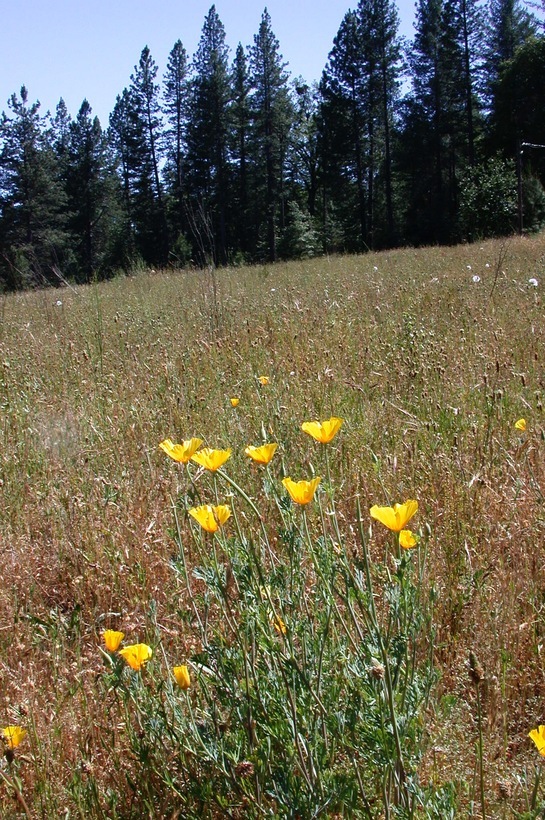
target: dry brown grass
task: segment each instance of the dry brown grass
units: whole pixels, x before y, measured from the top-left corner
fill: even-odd
[[[361,493],[363,506],[414,497],[420,500],[420,521],[432,529],[428,584],[436,587],[437,663],[442,675],[431,724],[436,742],[425,774],[459,783],[461,801],[470,797],[475,768],[475,703],[465,664],[472,648],[486,672],[485,770],[492,817],[513,807],[522,812],[527,789],[521,783],[536,760],[526,732],[545,719],[543,658],[545,586],[543,393],[545,389],[545,357],[542,289],[545,284],[545,236],[461,247],[399,251],[204,274],[184,272],[137,276],[93,287],[12,295],[2,298],[0,342],[0,400],[2,408],[0,542],[3,582],[0,591],[1,721],[31,725],[22,767],[23,789],[36,817],[55,817],[74,807],[68,785],[91,770],[103,789],[124,790],[120,767],[130,767],[116,721],[95,685],[103,665],[97,649],[102,628],[120,628],[135,640],[144,640],[155,620],[166,650],[180,656],[194,647],[190,617],[169,565],[173,553],[171,500],[180,489],[175,470],[156,446],[164,438],[203,437],[208,445],[233,447],[230,473],[252,491],[252,474],[242,453],[245,445],[267,437],[282,443],[277,469],[305,476],[314,455],[299,428],[302,420],[339,415],[346,419],[332,462],[341,518],[353,520],[355,493]],[[14,810],[10,791],[0,786],[4,817]],[[520,415],[528,419],[528,432],[520,436],[513,424]],[[271,384],[261,388],[255,376],[269,374]],[[236,411],[228,403],[233,394],[242,398]]]

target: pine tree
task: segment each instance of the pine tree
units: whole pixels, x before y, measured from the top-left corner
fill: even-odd
[[[344,236],[343,247],[348,250],[363,250],[368,242],[365,136],[368,132],[365,85],[365,59],[358,16],[354,11],[348,11],[344,17],[335,38],[320,84],[321,103],[320,110],[320,154],[322,158],[321,177],[324,190],[323,225],[328,221],[328,214],[331,209],[336,210],[341,221]]]
[[[133,196],[138,220],[137,237],[141,252],[145,260],[153,264],[165,264],[168,259],[168,245],[167,226],[162,185],[160,178],[160,146],[162,134],[162,125],[159,98],[160,87],[156,81],[157,67],[147,46],[142,50],[139,62],[131,76],[129,115],[132,119],[133,138],[138,155],[138,163],[135,169],[135,188]]]
[[[19,97],[14,93],[9,100],[10,115],[3,113],[0,125],[0,274],[4,287],[13,288],[59,282],[68,248],[65,224],[65,201],[59,175],[59,169],[44,120],[39,113],[39,101],[29,105],[27,89],[23,85]]]
[[[524,6],[519,0],[490,0],[488,10],[487,40],[486,57],[487,80],[486,87],[491,98],[494,94],[494,87],[499,77],[499,73],[503,64],[514,57],[516,49],[538,33],[538,23],[535,17]]]
[[[390,244],[394,238],[394,218],[392,176],[392,136],[399,91],[401,68],[401,44],[398,32],[399,19],[396,7],[390,0],[359,0],[358,14],[364,62],[364,88],[367,117],[368,209],[369,244],[373,247],[384,242]],[[378,228],[380,222],[385,226],[386,230]]]
[[[131,112],[131,100],[129,92],[125,87],[121,95],[117,96],[115,105],[110,117],[107,139],[110,152],[120,181],[123,216],[118,230],[119,242],[123,250],[123,255],[122,267],[129,268],[134,262],[138,254],[136,239],[136,209],[133,202],[133,192],[136,188],[137,173],[140,165],[140,141],[134,127],[134,118]]]
[[[199,44],[193,63],[193,76],[187,134],[188,154],[187,158],[190,194],[188,215],[193,238],[200,260],[204,264],[225,264],[228,256],[227,213],[229,202],[228,127],[228,108],[231,95],[230,75],[228,65],[228,48],[225,41],[225,31],[213,4],[205,19]]]
[[[230,109],[230,155],[233,168],[232,193],[232,208],[230,209],[234,223],[232,232],[237,249],[241,251],[243,255],[247,253],[251,245],[250,237],[251,231],[249,201],[249,189],[248,156],[252,114],[249,99],[251,88],[246,55],[243,47],[240,43],[237,48],[232,70],[233,97]]]
[[[259,232],[262,225],[265,232],[266,256],[270,262],[277,258],[277,233],[283,230],[285,222],[285,165],[289,133],[293,116],[288,87],[288,78],[279,48],[279,43],[272,30],[270,16],[266,8],[262,15],[259,31],[254,37],[254,43],[250,50],[250,69],[253,91],[251,100],[253,119],[253,160],[255,171],[255,210]]]
[[[404,151],[403,162],[409,187],[407,194],[409,239],[416,242],[449,241],[456,237],[457,192],[457,175],[463,168],[468,156],[466,106],[466,89],[460,79],[464,77],[464,54],[459,39],[455,0],[419,0],[417,8],[416,34],[410,57],[412,73],[412,91],[406,103],[404,130]]]
[[[186,195],[185,172],[186,132],[188,114],[189,88],[189,71],[186,51],[181,41],[177,40],[169,55],[164,81],[163,96],[163,110],[166,121],[166,126],[164,134],[166,164],[164,171],[169,196],[168,209],[170,233],[173,239],[173,252],[178,255],[179,245],[184,243],[184,234],[187,229],[184,200]]]
[[[317,218],[317,208],[319,165],[318,121],[319,103],[319,91],[316,84],[312,87],[306,84],[302,78],[294,80],[294,113],[289,142],[290,149],[287,160],[289,182],[291,187],[290,200],[295,201],[300,198],[309,217],[313,219]]]
[[[74,278],[79,281],[90,281],[93,275],[105,276],[113,260],[110,255],[112,248],[112,230],[116,220],[118,206],[117,195],[118,187],[108,159],[106,140],[97,117],[93,117],[91,106],[84,100],[76,118],[70,125],[67,146],[66,192],[68,213],[68,224],[72,237],[71,245],[75,256]]]

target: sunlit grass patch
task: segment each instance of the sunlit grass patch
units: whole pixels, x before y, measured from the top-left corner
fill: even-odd
[[[21,794],[36,814],[122,817],[128,800],[136,816],[173,805],[248,814],[252,805],[283,813],[295,800],[302,814],[316,810],[381,817],[388,800],[401,813],[416,802],[420,816],[446,816],[482,802],[476,768],[478,703],[481,710],[484,798],[488,816],[537,810],[543,798],[539,788],[531,810],[537,752],[526,735],[543,720],[542,624],[544,579],[543,334],[541,288],[544,248],[541,236],[499,244],[401,251],[217,272],[215,295],[207,278],[196,271],[145,275],[61,293],[48,291],[3,297],[0,342],[2,585],[0,589],[3,726],[21,726],[29,733],[13,753]],[[418,513],[393,533],[367,514],[370,508],[393,509],[407,499],[419,499]],[[126,646],[147,645],[153,653],[137,672],[103,642],[105,632],[124,633]],[[282,481],[318,482],[304,505],[292,501]],[[230,457],[211,471],[191,456],[230,450]],[[471,650],[479,660],[484,679],[477,690],[465,667]],[[13,808],[12,790],[5,785],[0,795],[5,813]],[[186,667],[191,686],[183,688],[172,670]],[[205,508],[208,530],[189,512]],[[392,715],[401,716],[398,749]],[[394,709],[388,701],[388,665]]]

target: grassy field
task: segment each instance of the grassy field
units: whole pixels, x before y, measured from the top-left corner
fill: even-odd
[[[544,235],[461,247],[408,250],[222,271],[141,274],[95,286],[3,296],[0,329],[1,472],[0,724],[26,727],[27,735],[0,767],[1,817],[538,817],[545,807],[545,789],[538,780],[543,761],[527,734],[545,720],[544,636],[545,554],[543,397],[545,392]],[[231,457],[218,474],[172,461],[157,445],[195,437],[211,448],[232,448]],[[410,527],[421,538],[415,550],[400,550],[396,536],[369,516],[369,507],[412,500],[420,505]],[[147,643],[154,657],[137,673],[103,645],[104,629],[122,630],[127,644]],[[204,503],[229,505],[233,515],[214,536],[202,531],[186,510]],[[315,499],[303,507],[289,502],[281,478],[307,479],[321,476]],[[304,420],[344,419],[332,443],[320,445],[300,429]],[[269,441],[280,446],[267,468],[252,463],[243,448]],[[187,664],[192,685],[178,687],[170,669]]]

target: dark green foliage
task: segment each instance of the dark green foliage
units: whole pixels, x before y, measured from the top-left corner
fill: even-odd
[[[492,137],[494,145],[507,154],[512,154],[519,141],[534,144],[545,144],[545,123],[542,116],[543,104],[543,81],[545,66],[545,40],[541,38],[530,40],[518,49],[512,59],[503,64],[496,86],[496,92],[492,117]],[[523,159],[523,167],[528,172],[533,171],[545,180],[545,150],[521,146],[524,150]]]
[[[120,206],[120,188],[107,151],[107,143],[97,117],[92,117],[92,109],[85,99],[75,121],[70,123],[66,142],[58,160],[63,163],[67,213],[67,226],[71,236],[70,246],[74,258],[65,273],[76,281],[89,281],[95,276],[104,276],[115,262],[115,235],[113,229],[116,222],[121,217]]]
[[[130,81],[128,114],[132,130],[133,160],[134,158],[132,197],[133,201],[132,212],[136,227],[136,243],[139,251],[146,262],[153,264],[165,264],[168,256],[167,227],[162,184],[159,167],[161,158],[160,147],[162,132],[162,123],[159,102],[159,86],[156,82],[157,67],[146,46],[141,53],[139,62]]]
[[[187,125],[187,154],[188,180],[190,191],[188,207],[190,229],[200,264],[226,264],[228,253],[227,219],[229,175],[228,154],[228,106],[231,94],[230,78],[228,66],[228,48],[225,41],[225,29],[213,5],[205,19],[200,41],[193,63],[193,80],[191,86],[190,113]]]
[[[486,73],[485,90],[492,105],[495,97],[495,86],[498,80],[503,65],[514,57],[516,50],[532,37],[537,35],[538,28],[536,19],[519,0],[491,0],[489,9],[488,32],[486,51]]]
[[[477,0],[418,0],[414,41],[403,44],[398,33],[399,21],[395,0],[361,0],[341,20],[318,88],[300,78],[290,82],[266,8],[252,44],[245,50],[240,43],[231,64],[224,28],[214,5],[206,15],[198,48],[191,61],[179,39],[169,54],[160,94],[156,64],[145,46],[127,87],[118,96],[105,134],[86,100],[73,121],[62,98],[52,119],[39,116],[39,104],[29,105],[26,90],[12,97],[0,124],[0,274],[4,288],[101,278],[136,265],[218,265],[311,255],[319,252],[356,252],[408,243],[454,242],[512,231],[513,176],[508,168],[520,157],[526,230],[541,226],[541,187],[545,181],[545,129],[542,115],[545,42],[537,21],[517,0],[492,0],[486,14]]]
[[[185,200],[187,195],[185,175],[186,171],[186,127],[190,92],[187,53],[179,39],[174,45],[169,56],[164,80],[163,99],[163,109],[166,125],[164,133],[165,153],[166,162],[163,175],[168,193],[166,204],[171,245],[170,249],[171,259],[178,264],[185,264],[189,257],[184,253],[180,253],[180,249],[186,244],[185,234],[188,230]]]
[[[477,240],[485,237],[507,235],[513,232],[516,224],[516,176],[513,164],[494,157],[484,164],[469,167],[460,181],[459,231],[461,236],[470,240]]]
[[[525,178],[522,185],[523,215],[523,229],[527,232],[539,231],[545,224],[545,190],[540,180],[535,177],[530,176]]]
[[[250,50],[250,73],[252,86],[251,107],[253,124],[251,149],[253,162],[254,200],[253,204],[257,234],[263,237],[261,250],[268,262],[277,259],[277,236],[284,230],[286,213],[285,180],[289,133],[293,116],[291,102],[288,91],[288,79],[279,49],[279,43],[272,30],[270,17],[266,9],[262,16],[258,34],[254,38],[254,43]]]
[[[393,187],[393,141],[396,105],[398,101],[401,64],[401,48],[398,32],[399,21],[395,7],[384,0],[362,0],[355,12],[348,12],[341,23],[321,84],[322,99],[321,118],[321,149],[328,161],[324,166],[323,182],[327,197],[334,206],[346,227],[344,245],[349,250],[392,244],[396,236]]]
[[[311,217],[309,213],[302,210],[296,202],[288,202],[287,213],[287,223],[282,237],[281,248],[281,255],[285,258],[301,259],[316,256],[320,249],[320,242]]]
[[[229,148],[232,170],[231,206],[232,234],[235,246],[243,254],[247,253],[252,244],[253,224],[251,220],[252,215],[250,205],[250,181],[249,177],[251,161],[250,146],[252,115],[250,100],[251,84],[249,75],[247,58],[243,47],[240,43],[237,48],[232,70],[233,96],[229,112],[230,122],[230,131]]]
[[[7,289],[48,284],[57,284],[66,259],[70,253],[67,230],[66,202],[60,176],[60,167],[50,141],[50,136],[39,113],[39,102],[29,104],[27,90],[23,85],[19,97],[13,94],[9,102],[9,114],[3,114],[0,124],[0,270],[1,284]]]

